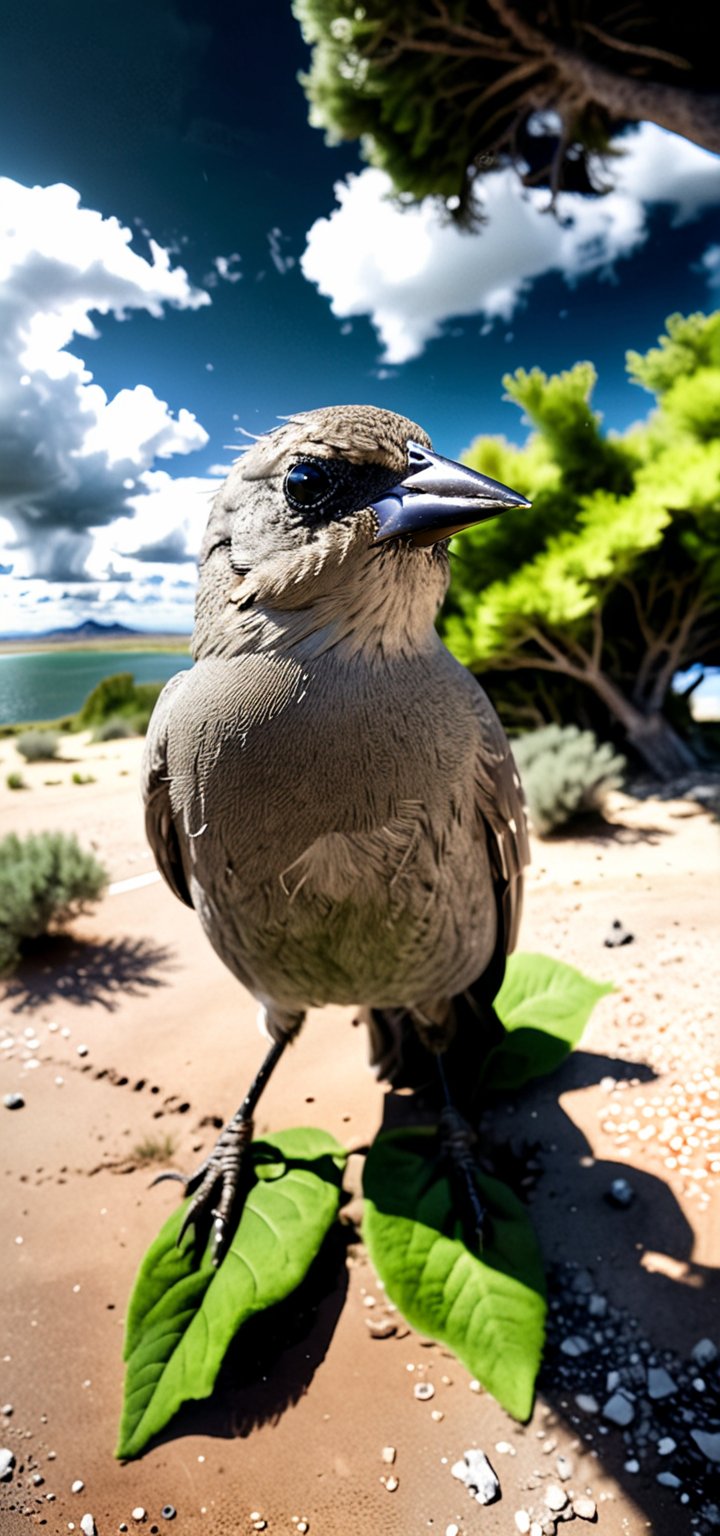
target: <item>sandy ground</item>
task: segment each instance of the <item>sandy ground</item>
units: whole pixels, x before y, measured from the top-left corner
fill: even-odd
[[[124,1466],[112,1459],[122,1393],[121,1344],[124,1312],[139,1259],[177,1198],[176,1185],[153,1189],[135,1150],[146,1138],[170,1137],[175,1166],[193,1167],[215,1139],[212,1121],[232,1113],[262,1055],[253,1002],[221,967],[196,922],[156,877],[144,840],[137,779],[141,742],[90,744],[67,737],[62,763],[22,766],[10,741],[0,742],[0,802],[3,830],[74,829],[106,861],[113,885],[98,909],[41,959],[25,965],[0,993],[1,1093],[23,1093],[25,1108],[0,1112],[5,1152],[1,1235],[3,1270],[0,1442],[16,1457],[13,1473],[0,1487],[2,1531],[14,1536],[34,1521],[57,1533],[73,1530],[92,1511],[99,1536],[133,1526],[132,1509],[142,1506],[150,1532],[169,1526],[162,1507],[174,1505],[177,1532],[229,1536],[264,1528],[273,1536],[307,1527],[313,1536],[511,1535],[537,1517],[533,1535],[563,1527],[546,1502],[549,1487],[593,1498],[603,1536],[710,1532],[720,1518],[712,1469],[691,1436],[718,1427],[718,1363],[690,1353],[704,1337],[720,1342],[718,1294],[720,1135],[720,1041],[713,1006],[720,994],[720,961],[716,939],[718,844],[716,823],[693,801],[614,798],[611,827],[579,838],[535,845],[521,947],[555,953],[616,988],[597,1008],[582,1048],[558,1074],[493,1112],[486,1131],[520,1167],[550,1274],[550,1334],[534,1416],[527,1426],[515,1425],[443,1349],[418,1337],[389,1312],[351,1220],[339,1229],[313,1282],[266,1330],[233,1350],[212,1402],[188,1406],[142,1459]],[[346,1009],[314,1014],[261,1101],[258,1130],[313,1123],[358,1147],[373,1137],[389,1104],[365,1066],[365,1040]],[[482,1509],[451,1475],[451,1466],[473,1445],[485,1449],[501,1482],[501,1499]],[[633,1422],[624,1429],[602,1415],[613,1388],[612,1370],[633,1395]],[[619,1211],[605,1197],[619,1174],[633,1184],[633,1205]],[[674,1390],[649,1402],[647,1370],[666,1368]],[[635,935],[631,945],[606,949],[602,941],[616,917]],[[379,1316],[397,1324],[388,1338],[373,1338],[367,1322]],[[6,790],[6,773],[21,766],[28,788]],[[358,1190],[362,1159],[351,1156],[347,1185]],[[436,1389],[428,1401],[413,1393],[420,1380]],[[93,783],[72,784],[73,771],[92,776]],[[581,1335],[582,1351],[562,1348]]]

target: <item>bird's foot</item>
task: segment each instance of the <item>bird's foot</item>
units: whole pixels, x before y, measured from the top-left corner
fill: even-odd
[[[475,1251],[482,1251],[484,1234],[485,1212],[477,1186],[475,1149],[477,1138],[469,1123],[452,1104],[446,1104],[440,1116],[440,1134],[443,1153],[449,1166],[450,1182],[458,1203],[464,1235],[468,1247]]]
[[[212,1261],[215,1266],[219,1265],[227,1249],[232,1233],[231,1219],[241,1208],[242,1185],[248,1150],[253,1135],[253,1120],[239,1111],[223,1129],[211,1154],[192,1175],[188,1176],[173,1172],[162,1173],[153,1181],[153,1185],[167,1179],[175,1179],[184,1184],[186,1195],[193,1197],[184,1218],[177,1241],[179,1246],[190,1225],[195,1229],[196,1244],[202,1247],[212,1226]]]

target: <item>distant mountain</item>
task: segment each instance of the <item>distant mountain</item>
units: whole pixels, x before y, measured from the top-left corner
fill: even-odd
[[[74,626],[44,631],[37,631],[0,635],[0,641],[40,641],[48,643],[64,643],[82,641],[137,639],[157,640],[160,636],[169,636],[170,632],[162,631],[158,632],[135,629],[119,623],[104,623],[89,618]],[[177,638],[185,638],[184,634],[179,633]]]

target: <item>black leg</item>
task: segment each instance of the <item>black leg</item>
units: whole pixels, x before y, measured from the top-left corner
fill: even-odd
[[[254,1126],[253,1115],[259,1099],[288,1042],[287,1038],[271,1046],[243,1102],[221,1133],[213,1151],[200,1167],[189,1177],[173,1172],[160,1174],[152,1183],[156,1184],[170,1177],[184,1183],[186,1194],[193,1196],[185,1216],[178,1239],[179,1243],[190,1225],[194,1226],[197,1241],[209,1226],[209,1217],[213,1218],[213,1264],[218,1265],[223,1257],[232,1233],[231,1216],[238,1211],[242,1179],[245,1170],[247,1149],[252,1139]]]
[[[440,1118],[440,1134],[443,1151],[449,1165],[451,1185],[458,1199],[463,1227],[469,1241],[467,1246],[482,1251],[485,1213],[476,1183],[475,1132],[453,1102],[447,1080],[443,1058],[439,1054],[436,1058],[444,1102]]]

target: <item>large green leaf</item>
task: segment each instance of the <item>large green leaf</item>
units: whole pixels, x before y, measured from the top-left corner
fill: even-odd
[[[495,1002],[495,1009],[507,1032],[506,1037],[487,1054],[482,1087],[493,1090],[515,1089],[534,1078],[552,1071],[579,1042],[597,1000],[613,990],[611,985],[593,981],[571,966],[543,954],[518,953],[509,957],[504,981]]]
[[[284,1131],[251,1146],[257,1182],[249,1190],[233,1240],[219,1268],[213,1267],[209,1245],[198,1262],[191,1232],[176,1246],[187,1202],[174,1212],[142,1260],[129,1306],[124,1354],[127,1362],[125,1398],[116,1455],[131,1459],[165,1426],[184,1401],[209,1397],[227,1347],[247,1319],[282,1300],[298,1286],[316,1255],[338,1210],[345,1151],[328,1133],[311,1127]]]
[[[482,1254],[478,1255],[466,1246],[447,1174],[438,1153],[437,1133],[424,1127],[379,1134],[372,1146],[365,1166],[363,1235],[375,1267],[389,1297],[410,1324],[424,1334],[446,1344],[509,1413],[521,1420],[529,1418],[544,1339],[545,1300],[542,1264],[534,1233],[523,1206],[501,1182],[477,1172],[477,1186],[487,1214]]]

